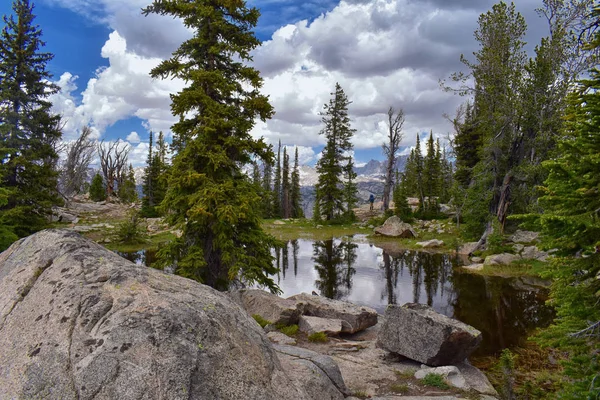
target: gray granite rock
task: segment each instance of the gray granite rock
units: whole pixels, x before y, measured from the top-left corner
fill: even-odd
[[[308,334],[312,334],[318,332],[323,332],[329,335],[335,335],[339,334],[342,330],[342,320],[338,319],[324,318],[308,316],[301,316],[299,320],[299,330]]]
[[[342,320],[342,332],[347,333],[354,333],[365,329],[377,323],[377,313],[374,309],[364,306],[358,306],[351,303],[330,299],[320,296],[315,296],[304,293],[289,297],[289,300],[296,302],[298,309],[302,309],[304,315],[325,318],[338,319]]]
[[[463,361],[477,348],[482,339],[481,332],[472,327],[461,322],[450,318],[436,312],[430,307],[420,304],[408,303],[403,306],[389,305],[386,310],[384,322],[377,336],[377,346],[391,352],[396,353],[429,366],[436,366],[451,365]]]
[[[275,351],[262,330],[240,307],[223,294],[191,280],[136,265],[71,231],[47,230],[18,241],[0,255],[0,364],[1,398],[12,399],[182,399],[311,399],[302,385],[284,370]]]
[[[385,221],[383,225],[374,229],[374,232],[383,236],[391,237],[404,238],[410,238],[417,237],[417,235],[410,224],[403,222],[400,218],[396,216],[392,216]]]
[[[256,314],[273,324],[282,324],[286,325],[297,324],[302,311],[297,305],[296,302],[285,299],[265,291],[257,289],[242,289],[240,290],[234,290],[227,293],[230,298],[239,305],[251,316]]]

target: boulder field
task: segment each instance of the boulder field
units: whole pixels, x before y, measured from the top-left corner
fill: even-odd
[[[380,322],[373,309],[305,294],[283,299],[258,290],[246,290],[222,293],[190,280],[134,264],[70,230],[46,230],[18,241],[0,255],[0,399],[232,399],[308,399],[341,400],[359,392],[378,398],[393,399],[397,395],[385,391],[398,377],[397,372],[420,368],[418,363],[390,358],[395,352],[411,358],[408,351],[381,343],[408,340],[401,335],[418,335],[419,318],[453,326],[454,322],[431,316],[432,310],[425,310],[420,317],[408,316],[413,322],[408,332],[399,331],[396,307],[390,307]],[[457,369],[442,370],[462,385],[460,389],[495,395],[495,391],[480,372],[462,361],[474,347],[472,340],[454,359]],[[268,337],[284,342],[282,334],[274,329],[274,324],[301,324],[307,332],[319,331],[323,325],[333,337],[329,343],[316,345],[300,340],[298,345],[273,344]],[[448,394],[432,393],[416,388],[414,399],[436,398],[460,398]],[[274,323],[262,329],[251,316],[257,314]],[[447,350],[443,335],[437,335],[437,345]],[[406,310],[417,312],[418,307],[408,306]],[[440,325],[443,332],[449,331],[448,325]],[[456,345],[456,335],[449,335]],[[464,374],[464,382],[456,374]]]

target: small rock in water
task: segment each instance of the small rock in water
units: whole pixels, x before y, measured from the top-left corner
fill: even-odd
[[[476,264],[467,265],[462,267],[469,270],[479,271],[483,270],[484,266],[484,264],[480,263],[474,263]]]

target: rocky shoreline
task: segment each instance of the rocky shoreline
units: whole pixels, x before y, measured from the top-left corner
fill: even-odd
[[[370,309],[306,294],[275,302],[269,293],[254,291],[221,293],[190,280],[133,264],[95,243],[71,231],[47,230],[18,241],[0,256],[0,390],[6,398],[89,399],[138,399],[142,398],[197,399],[342,399],[346,398],[413,399],[495,398],[496,393],[482,373],[464,361],[437,371],[390,350],[381,333],[392,328],[386,320]],[[259,314],[253,307],[259,304],[257,299],[266,300],[273,307],[262,317],[274,323],[261,328],[251,315]],[[452,387],[443,390],[425,385],[418,378],[439,372]],[[324,322],[328,323],[326,331],[330,337],[326,344],[308,341],[309,332],[320,332]],[[277,327],[294,326],[296,319],[304,331],[289,337],[277,331]],[[443,348],[465,338],[465,332],[447,335],[439,341]],[[424,326],[441,322],[430,315]],[[430,341],[438,335],[431,332],[420,336]],[[402,324],[415,328],[420,324]],[[271,343],[286,340],[289,344]],[[391,336],[402,334],[394,330]]]

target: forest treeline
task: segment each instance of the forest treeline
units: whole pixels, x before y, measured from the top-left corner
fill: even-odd
[[[480,17],[474,34],[478,47],[472,56],[460,56],[465,68],[442,83],[444,89],[465,96],[465,102],[449,119],[455,128],[444,148],[431,132],[422,151],[420,134],[403,172],[396,175],[394,166],[403,138],[404,114],[400,104],[388,108],[388,136],[382,147],[387,159],[383,203],[386,213],[394,199],[395,211],[403,219],[436,217],[441,203],[449,202],[456,210],[456,221],[465,240],[477,240],[480,248],[519,226],[542,231],[546,248],[555,250],[553,260],[539,273],[553,280],[552,301],[558,313],[554,324],[537,336],[538,342],[570,353],[564,364],[565,379],[554,396],[576,399],[599,397],[600,276],[600,72],[598,68],[600,6],[591,0],[543,0],[538,14],[548,22],[548,35],[540,40],[531,56],[525,52],[526,21],[512,3],[499,2]],[[290,146],[273,147],[249,134],[257,121],[267,121],[275,112],[261,89],[263,82],[258,71],[249,65],[252,53],[260,44],[254,33],[260,12],[243,1],[156,0],[141,12],[181,18],[192,34],[173,54],[150,72],[153,79],[182,79],[188,86],[172,96],[172,111],[179,121],[172,126],[173,142],[168,145],[162,132],[149,150],[143,186],[142,215],[161,216],[182,234],[159,252],[159,265],[172,267],[176,273],[225,291],[233,282],[261,286],[278,293],[279,289],[271,277],[277,271],[271,251],[277,242],[262,230],[262,218],[302,218],[298,150],[290,164]],[[49,96],[59,91],[46,67],[54,55],[43,51],[42,29],[34,22],[33,6],[29,0],[13,0],[13,14],[5,17],[0,39],[0,249],[5,249],[14,241],[48,226],[51,209],[71,196],[88,191],[94,200],[115,197],[127,202],[137,199],[132,166],[128,162],[128,148],[125,142],[98,143],[91,127],[82,127],[78,140],[63,144],[61,115],[53,114]],[[331,224],[354,220],[353,209],[357,203],[352,140],[354,133],[348,111],[350,100],[338,82],[320,114],[325,147],[316,166],[318,175],[313,219]],[[100,160],[100,170],[87,187],[87,171],[94,156]],[[415,213],[408,205],[407,197],[417,197],[421,203]]]

